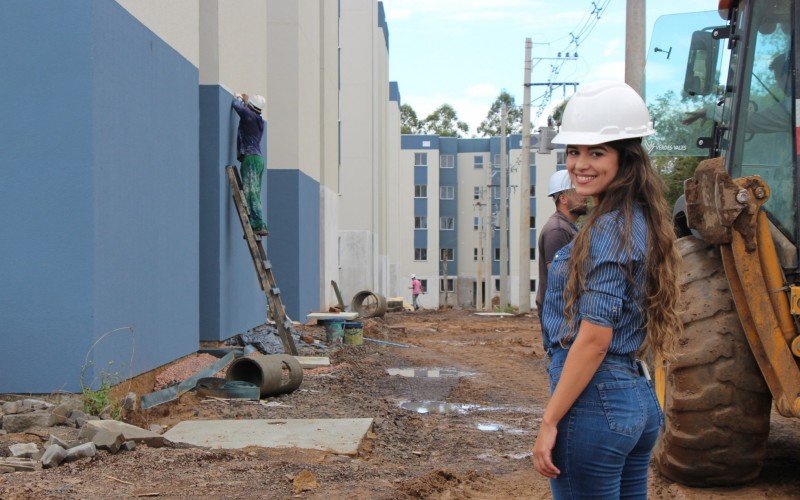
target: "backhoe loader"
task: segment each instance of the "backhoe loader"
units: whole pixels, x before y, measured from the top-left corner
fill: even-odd
[[[735,485],[757,478],[764,462],[772,408],[785,417],[800,417],[800,342],[797,319],[800,309],[800,265],[798,261],[798,156],[800,149],[797,64],[800,51],[800,4],[791,0],[722,0],[717,11],[678,16],[655,23],[647,62],[646,93],[658,133],[644,143],[653,155],[707,155],[684,185],[684,195],[675,206],[675,220],[683,262],[681,279],[683,332],[675,359],[656,360],[655,387],[666,416],[665,429],[653,455],[659,472],[668,478],[692,486]]]

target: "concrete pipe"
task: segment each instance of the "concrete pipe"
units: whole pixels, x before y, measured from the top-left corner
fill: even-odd
[[[362,318],[382,317],[387,311],[387,303],[386,299],[383,295],[368,290],[364,290],[355,294],[351,302],[351,311],[358,312]]]
[[[258,354],[247,357],[239,358],[233,361],[226,372],[226,381],[241,381],[253,383],[260,387],[260,394],[261,398],[290,393],[300,387],[303,379],[303,370],[299,362],[292,356],[282,354],[274,355],[267,355]]]

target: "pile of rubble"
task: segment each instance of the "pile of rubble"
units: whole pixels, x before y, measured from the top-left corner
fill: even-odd
[[[8,457],[0,457],[0,474],[21,471],[34,471],[40,463],[42,468],[56,467],[62,463],[96,455],[99,450],[104,450],[114,455],[120,451],[133,451],[138,442],[153,447],[165,446],[170,443],[158,433],[113,420],[105,420],[72,408],[65,404],[57,405],[35,399],[22,399],[24,400],[3,403],[0,409],[2,424],[0,435],[24,432],[32,428],[63,426],[80,429],[77,439],[70,441],[63,440],[51,434],[41,450],[35,442],[19,443],[8,446]]]

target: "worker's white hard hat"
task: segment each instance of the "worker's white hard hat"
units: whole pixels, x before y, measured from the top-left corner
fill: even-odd
[[[625,139],[648,136],[655,133],[644,101],[632,88],[623,82],[609,81],[602,81],[584,85],[571,97],[563,112],[561,129],[553,139],[553,143],[571,145],[595,145]]]
[[[556,172],[550,177],[548,189],[548,196],[552,196],[559,193],[573,188],[571,180],[568,171],[564,170],[561,170]]]
[[[248,97],[248,103],[255,111],[259,113],[263,110],[266,103],[264,97],[260,95],[256,95]]]
[[[415,279],[416,277],[416,275],[415,274],[411,274],[411,279]]]

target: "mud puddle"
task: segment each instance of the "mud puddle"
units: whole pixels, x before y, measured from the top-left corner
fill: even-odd
[[[437,367],[424,368],[415,367],[411,368],[390,368],[385,371],[391,376],[398,376],[410,378],[455,378],[466,377],[475,375],[475,373],[465,371],[452,367],[441,368]]]

